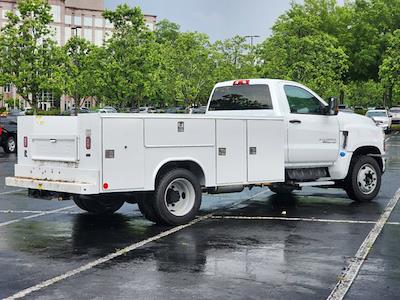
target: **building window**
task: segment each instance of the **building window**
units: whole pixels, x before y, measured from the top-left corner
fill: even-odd
[[[59,44],[60,46],[61,44],[61,30],[60,26],[50,26],[52,30],[53,36],[53,40]]]
[[[95,27],[103,27],[103,19],[101,18],[95,18]]]
[[[84,38],[90,42],[92,42],[92,30],[90,29],[84,29]]]
[[[42,91],[38,96],[38,106],[43,110],[47,110],[54,106],[54,96],[52,92],[50,91]]]
[[[6,84],[3,88],[4,93],[11,93],[12,89],[12,85],[10,84]]]
[[[70,15],[65,15],[65,24],[70,25],[72,24],[72,16]]]
[[[92,17],[89,17],[85,16],[84,19],[84,26],[91,27],[93,26],[93,21]]]
[[[57,5],[51,5],[51,12],[53,17],[53,21],[58,23],[61,22],[61,7]]]
[[[81,20],[81,16],[74,16],[74,25],[82,26],[80,25],[82,25]]]
[[[83,106],[84,107],[90,109],[91,107],[91,100],[85,100]]]
[[[64,30],[64,43],[67,43],[68,41],[71,37],[71,27],[65,27]]]
[[[101,30],[95,30],[95,41],[94,41],[97,46],[101,46],[103,43],[103,31]]]

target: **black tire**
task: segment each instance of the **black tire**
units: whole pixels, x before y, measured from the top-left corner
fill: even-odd
[[[157,184],[152,205],[158,224],[175,226],[176,225],[186,224],[195,218],[201,205],[202,193],[201,187],[198,179],[193,173],[185,169],[176,169],[168,172],[161,177]],[[187,190],[187,195],[183,192],[179,192],[180,187]],[[179,208],[181,206],[185,207],[183,209]],[[174,208],[176,204],[176,212]]]
[[[285,195],[292,194],[292,192],[297,188],[288,185],[276,184],[271,184],[273,185],[267,187],[272,191],[272,192],[276,194],[280,194]]]
[[[349,198],[358,202],[368,202],[373,200],[378,194],[380,190],[381,182],[381,171],[380,167],[378,163],[373,157],[365,156],[358,156],[353,158],[350,166],[348,175],[344,183],[344,188]],[[360,176],[365,176],[365,178],[359,181],[358,178],[359,172],[366,172],[366,174]]]
[[[121,200],[111,197],[107,197],[107,195],[91,196],[85,196],[79,195],[81,196],[75,196],[73,199],[76,205],[83,210],[91,213],[98,214],[111,214],[119,210],[123,205],[125,201]]]
[[[3,145],[4,152],[9,153],[16,153],[17,149],[17,142],[15,136],[12,136],[12,135],[8,137],[4,146]]]
[[[145,218],[150,221],[155,223],[159,223],[161,221],[156,215],[153,207],[153,203],[154,193],[146,193],[138,197],[137,203],[140,211]]]

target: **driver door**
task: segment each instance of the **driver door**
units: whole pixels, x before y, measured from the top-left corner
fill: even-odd
[[[324,111],[325,104],[309,91],[301,87],[293,85],[285,85],[284,90],[289,104],[290,110],[288,121],[288,157],[289,163],[303,166],[314,165],[331,165],[337,158],[339,150],[339,124],[337,115],[326,115]]]

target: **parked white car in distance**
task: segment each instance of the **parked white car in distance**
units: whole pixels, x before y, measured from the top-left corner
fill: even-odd
[[[389,110],[389,114],[391,115],[392,120],[392,124],[400,124],[400,107],[394,107]]]
[[[373,119],[377,126],[382,128],[385,132],[389,132],[391,128],[392,123],[392,119],[390,118],[388,113],[387,111],[382,109],[383,110],[371,110],[367,111],[366,116],[372,119]]]
[[[99,113],[103,113],[107,114],[112,113],[117,113],[117,111],[114,107],[108,106],[106,106],[98,110]]]

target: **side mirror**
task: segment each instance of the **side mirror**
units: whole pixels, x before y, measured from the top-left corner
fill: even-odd
[[[338,98],[336,97],[331,97],[328,102],[328,108],[327,115],[337,115],[339,111],[338,108]]]

